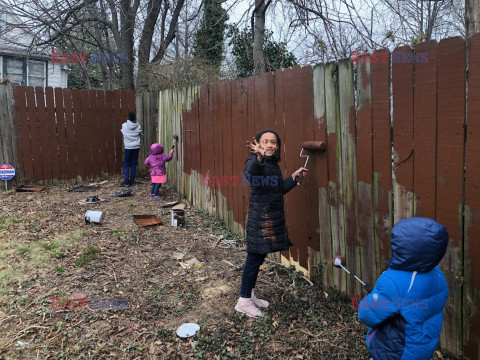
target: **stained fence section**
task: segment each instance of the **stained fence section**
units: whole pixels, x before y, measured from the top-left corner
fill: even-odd
[[[474,36],[467,45],[462,37],[421,43],[414,49],[408,46],[399,47],[392,52],[381,50],[350,60],[320,64],[314,67],[297,67],[259,76],[175,91],[162,91],[159,95],[159,140],[168,145],[174,133],[180,134],[178,156],[169,168],[169,178],[193,204],[219,217],[237,234],[244,235],[248,211],[249,186],[242,175],[248,152],[246,145],[259,129],[275,129],[282,139],[280,167],[285,178],[305,162],[299,155],[303,141],[324,141],[327,146],[326,152],[309,152],[309,173],[304,182],[285,196],[286,220],[292,247],[278,256],[281,262],[295,267],[310,277],[318,276],[325,285],[332,285],[355,297],[365,294],[359,283],[332,265],[333,255],[345,256],[348,268],[372,285],[388,266],[391,228],[401,219],[416,216],[430,217],[446,225],[450,238],[447,253],[440,265],[450,289],[440,342],[443,349],[457,356],[462,353],[465,359],[478,359],[480,283],[478,279],[480,254],[479,238],[480,208],[479,129],[480,37]],[[468,65],[468,81],[465,74]]]
[[[135,95],[133,91],[111,91],[67,89],[16,86],[15,88],[0,86],[1,117],[2,121],[0,128],[2,143],[2,155],[5,161],[14,162],[19,173],[17,182],[70,180],[83,181],[121,173],[122,169],[123,139],[120,131],[122,123],[126,121],[128,112],[135,111]],[[9,119],[6,113],[10,114],[11,120],[4,120]]]

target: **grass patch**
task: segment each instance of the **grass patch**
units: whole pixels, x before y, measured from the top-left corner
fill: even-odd
[[[75,265],[78,266],[82,266],[87,264],[92,261],[92,257],[90,257],[97,254],[102,250],[98,248],[93,246],[90,246],[83,251],[75,261]]]
[[[21,223],[25,220],[21,219],[12,219],[12,222],[15,223]]]
[[[21,256],[29,252],[30,252],[30,248],[20,248],[18,249],[17,250],[17,254]]]
[[[57,259],[61,259],[66,257],[66,255],[62,252],[56,251],[52,253],[51,254],[51,258]]]
[[[61,273],[65,271],[65,267],[62,265],[57,265],[59,266],[55,266],[55,271]]]
[[[58,244],[54,243],[50,244],[46,244],[44,243],[40,245],[44,248],[44,249],[49,251],[54,249],[58,247]]]

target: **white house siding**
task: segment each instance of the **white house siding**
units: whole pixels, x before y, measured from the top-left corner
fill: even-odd
[[[66,88],[67,86],[68,70],[63,70],[64,65],[66,64],[58,63],[53,63],[49,62],[48,67],[48,73],[47,77],[48,79],[48,86]]]

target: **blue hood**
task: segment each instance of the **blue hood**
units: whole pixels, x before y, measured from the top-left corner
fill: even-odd
[[[392,254],[390,264],[390,268],[397,270],[407,271],[428,272],[434,269],[440,262],[445,255],[448,244],[449,237],[446,228],[432,219],[416,217],[402,220],[397,223],[393,228],[391,234],[391,242]]]

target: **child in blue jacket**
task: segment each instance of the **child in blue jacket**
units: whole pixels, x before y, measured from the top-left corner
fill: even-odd
[[[372,292],[361,301],[358,313],[359,318],[370,328],[366,336],[367,346],[373,360],[430,360],[438,343],[443,321],[443,312],[448,296],[448,287],[443,273],[437,266],[445,255],[449,238],[446,228],[432,219],[419,217],[401,220],[392,228],[391,239],[392,254],[389,268],[379,278]]]

